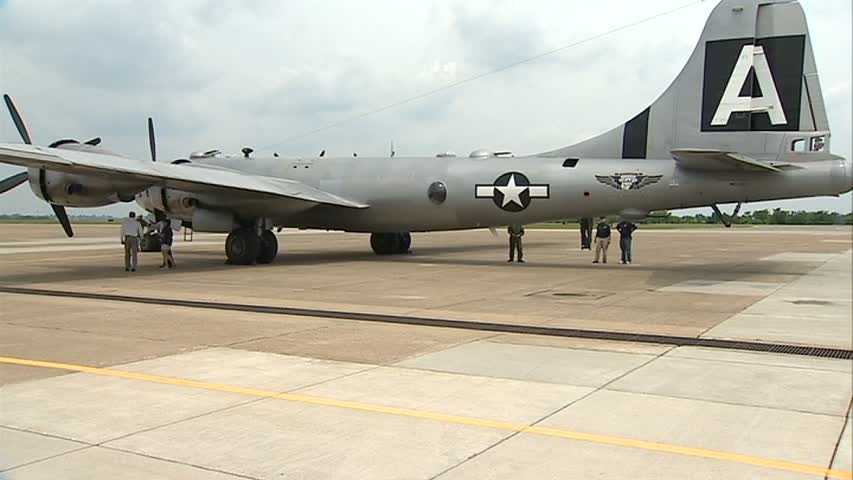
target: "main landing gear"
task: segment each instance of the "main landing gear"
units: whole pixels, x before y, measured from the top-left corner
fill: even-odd
[[[236,265],[249,265],[254,263],[265,264],[272,263],[276,257],[278,252],[278,242],[276,237],[270,230],[263,230],[259,236],[255,228],[241,228],[231,232],[226,239],[225,248],[228,263]]]
[[[403,254],[408,253],[411,246],[411,236],[409,232],[403,233],[372,233],[370,239],[371,246],[374,252],[379,255],[384,255]]]

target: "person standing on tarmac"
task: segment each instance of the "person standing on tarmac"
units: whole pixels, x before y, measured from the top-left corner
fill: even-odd
[[[630,264],[632,261],[632,234],[638,227],[630,221],[623,220],[616,227],[620,234],[621,264]]]
[[[139,243],[140,239],[143,234],[143,227],[137,219],[135,212],[131,211],[127,219],[122,222],[120,235],[122,244],[124,245],[125,271],[135,272],[138,264],[138,257]]]
[[[523,225],[508,225],[509,243],[509,258],[508,263],[514,262],[516,250],[517,252],[517,263],[524,263],[523,256],[522,238],[525,232]]]
[[[165,219],[157,224],[161,247],[161,251],[163,259],[160,268],[173,268],[176,266],[172,250],[173,236],[173,232],[170,221],[169,219]]]
[[[599,263],[600,256],[602,256],[603,263],[607,263],[607,250],[608,250],[611,238],[611,228],[605,217],[601,217],[598,224],[596,225],[595,244],[595,258],[593,262],[595,264]]]
[[[593,218],[584,217],[579,220],[580,227],[581,245],[581,250],[591,250],[592,229],[593,223]]]

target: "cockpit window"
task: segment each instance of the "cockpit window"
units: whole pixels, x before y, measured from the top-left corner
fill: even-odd
[[[579,159],[575,158],[567,158],[569,159],[565,159],[562,166],[566,168],[572,168],[576,167],[577,163],[578,163]]]

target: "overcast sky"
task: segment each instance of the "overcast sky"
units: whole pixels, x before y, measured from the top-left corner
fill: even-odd
[[[155,116],[160,159],[182,158],[192,151],[215,148],[235,152],[245,145],[286,155],[315,155],[324,148],[332,155],[386,155],[393,139],[398,155],[430,155],[447,150],[463,154],[480,147],[532,154],[570,144],[618,125],[649,105],[668,85],[686,62],[716,1],[707,0],[666,16],[483,79],[312,135],[291,138],[338,121],[690,3],[686,0],[509,1],[491,0],[350,1],[206,0],[157,1],[117,0],[104,1],[0,0],[0,91],[12,94],[37,144],[47,144],[60,138],[104,137],[104,147],[137,158],[148,159],[145,117]],[[851,158],[851,0],[804,0],[833,135],[833,152]],[[50,209],[23,186],[0,198],[0,213],[47,213]],[[851,211],[851,196],[753,204],[749,209],[773,207]],[[21,141],[4,108],[0,114],[0,143]],[[124,214],[128,204],[87,212]],[[0,165],[0,179],[21,169]]]

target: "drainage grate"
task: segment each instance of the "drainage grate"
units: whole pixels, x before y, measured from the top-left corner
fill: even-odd
[[[830,306],[835,304],[831,301],[820,300],[793,300],[788,302],[795,305],[825,306]]]
[[[694,346],[723,349],[752,351],[849,360],[853,358],[853,350],[813,346],[661,335],[552,327],[432,318],[287,307],[224,303],[95,293],[49,290],[0,286],[0,292],[16,294],[88,299],[208,309],[297,316],[304,316],[384,323],[521,334],[659,344],[678,346]]]

